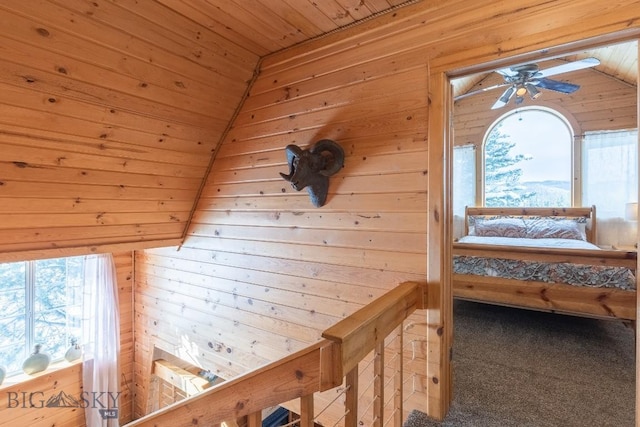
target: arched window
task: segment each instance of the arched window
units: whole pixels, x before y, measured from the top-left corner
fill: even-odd
[[[489,129],[484,140],[483,197],[485,206],[572,206],[572,158],[573,132],[566,119],[554,110],[538,107],[529,107],[511,111],[498,119]]]

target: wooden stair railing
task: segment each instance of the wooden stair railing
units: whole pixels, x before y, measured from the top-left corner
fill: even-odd
[[[372,302],[323,332],[321,341],[286,357],[205,390],[184,400],[177,402],[129,423],[124,427],[159,426],[208,426],[247,416],[249,427],[261,426],[260,410],[299,398],[300,418],[300,427],[314,427],[314,393],[328,390],[342,385],[344,380],[346,385],[344,427],[356,427],[358,420],[358,363],[374,349],[374,427],[384,425],[384,341],[414,310],[425,308],[426,294],[426,284],[414,282],[404,282]],[[402,424],[402,379],[395,387],[393,424],[398,427]],[[402,368],[402,354],[395,366]]]

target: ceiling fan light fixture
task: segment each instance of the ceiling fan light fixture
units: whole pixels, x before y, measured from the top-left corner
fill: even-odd
[[[516,91],[516,96],[519,97],[523,97],[527,92],[527,88],[523,85],[518,87]]]
[[[509,101],[514,91],[514,88],[512,87],[508,88],[499,99],[499,101],[505,104],[507,104]]]
[[[525,83],[526,90],[529,94],[532,100],[538,99],[541,94],[541,93],[534,85],[530,83]]]

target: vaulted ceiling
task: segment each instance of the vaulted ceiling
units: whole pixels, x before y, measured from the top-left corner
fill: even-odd
[[[211,29],[231,41],[259,56],[263,56],[313,38],[326,34],[399,7],[418,2],[414,0],[290,0],[275,1],[271,0],[188,0],[177,2],[173,0],[159,0],[159,2],[207,28]]]
[[[178,2],[171,0],[158,0],[167,7],[212,30],[238,45],[261,57],[307,40],[319,37],[381,14],[422,0],[284,0],[280,1],[266,0],[189,0]],[[598,58],[602,63],[594,69],[633,85],[636,85],[638,71],[637,54],[637,43],[631,42],[583,51],[564,57],[563,60],[572,61],[592,56]],[[460,95],[470,90],[488,76],[489,72],[459,78],[454,81],[454,96]]]

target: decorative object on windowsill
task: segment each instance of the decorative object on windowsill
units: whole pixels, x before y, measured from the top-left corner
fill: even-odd
[[[2,384],[6,376],[6,368],[4,366],[0,366],[0,385]]]
[[[77,342],[77,338],[72,338],[71,341],[71,345],[66,352],[64,357],[68,362],[72,362],[79,359],[82,356],[82,352],[81,348]]]
[[[283,179],[291,183],[292,186],[297,192],[306,187],[312,202],[315,207],[320,207],[325,204],[327,196],[329,184],[329,176],[333,175],[339,171],[344,165],[344,161],[345,153],[341,146],[332,140],[326,139],[318,140],[310,149],[302,149],[295,145],[289,145],[285,148],[289,170],[289,174],[280,173]]]
[[[50,362],[50,356],[46,353],[41,353],[40,351],[42,346],[40,344],[36,344],[34,348],[34,352],[25,360],[22,367],[24,372],[29,375],[31,375],[45,370],[49,366]]]

